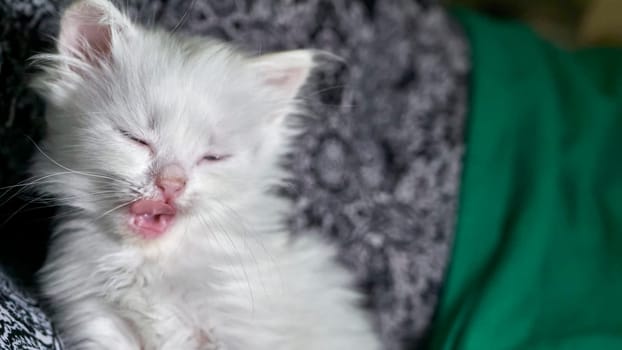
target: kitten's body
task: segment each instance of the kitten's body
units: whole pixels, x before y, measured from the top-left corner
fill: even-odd
[[[92,228],[91,219],[66,220],[58,229],[59,233],[44,273],[44,290],[52,299],[59,325],[69,344],[79,343],[83,339],[92,339],[94,349],[211,349],[199,346],[203,334],[209,339],[225,345],[221,349],[375,349],[376,344],[361,311],[356,309],[357,296],[350,291],[349,276],[332,262],[333,254],[325,245],[311,238],[299,239],[290,242],[284,232],[268,232],[246,241],[242,232],[204,232],[219,238],[178,242],[173,250],[168,247],[121,247]],[[194,236],[205,228],[198,226],[189,230]]]
[[[378,342],[352,288],[351,276],[334,262],[334,250],[315,237],[291,238],[282,225],[289,203],[269,190],[284,176],[277,163],[287,149],[291,132],[285,117],[295,110],[294,97],[311,68],[311,53],[299,51],[256,57],[246,56],[223,44],[194,39],[182,39],[140,29],[104,0],[89,0],[73,5],[62,18],[58,55],[46,56],[50,63],[38,86],[49,101],[48,134],[33,168],[42,192],[53,195],[67,208],[56,230],[49,257],[41,273],[42,289],[53,309],[55,321],[70,349],[222,349],[233,350],[378,349]]]

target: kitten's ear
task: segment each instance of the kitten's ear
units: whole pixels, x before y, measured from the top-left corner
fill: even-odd
[[[110,59],[115,36],[133,30],[130,20],[125,16],[112,4],[106,0],[80,0],[70,6],[64,13],[61,20],[58,48],[60,54],[76,58],[92,66],[101,60]]]
[[[251,64],[252,68],[259,78],[262,85],[274,100],[279,102],[288,104],[292,102],[307,79],[314,65],[314,60],[315,52],[311,50],[295,50],[263,55],[252,59]]]

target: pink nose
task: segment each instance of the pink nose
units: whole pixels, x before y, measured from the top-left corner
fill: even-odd
[[[175,199],[182,193],[186,185],[187,180],[184,169],[180,166],[176,164],[170,164],[161,168],[160,172],[156,178],[156,185],[162,194],[165,200],[167,201]]]

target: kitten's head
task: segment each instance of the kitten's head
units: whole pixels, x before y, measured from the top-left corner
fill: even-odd
[[[42,56],[44,73],[35,85],[48,101],[48,132],[32,170],[39,176],[42,190],[53,195],[62,203],[86,212],[121,236],[141,239],[156,238],[187,220],[200,218],[218,205],[234,209],[260,198],[275,181],[282,178],[278,165],[279,159],[287,149],[287,141],[292,132],[286,117],[295,111],[297,93],[306,80],[312,65],[312,52],[299,50],[253,57],[245,54],[226,44],[199,38],[184,38],[167,33],[147,30],[134,24],[121,12],[105,0],[82,0],[65,10],[58,40],[58,53]]]

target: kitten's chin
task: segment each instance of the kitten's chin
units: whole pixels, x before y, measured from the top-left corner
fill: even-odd
[[[132,231],[144,239],[154,239],[158,238],[167,232],[171,226],[176,216],[177,212],[175,207],[161,200],[141,199],[131,205],[129,212],[129,225]]]

